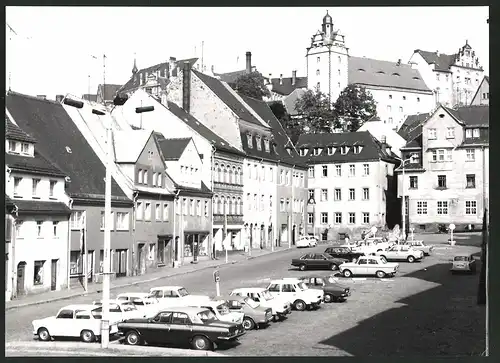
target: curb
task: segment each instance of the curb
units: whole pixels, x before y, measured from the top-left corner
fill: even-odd
[[[231,265],[268,255],[280,252],[291,250],[292,249],[283,249],[285,250],[274,251],[256,256],[250,256],[238,261],[233,261],[223,262],[219,264],[211,266],[206,266],[198,268],[198,269],[165,275],[152,278],[110,287],[110,290],[112,290],[125,287],[138,285],[144,283],[155,281],[160,279],[172,277],[185,275],[196,272],[201,271],[212,268],[219,268],[226,265]],[[76,297],[83,296],[94,293],[101,293],[103,289],[98,289],[94,291],[79,292],[66,296],[24,303],[9,307],[5,307],[5,311],[7,311],[30,306],[48,303],[58,301],[67,300]]]

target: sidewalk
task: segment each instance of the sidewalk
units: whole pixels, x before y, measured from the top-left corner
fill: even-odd
[[[111,281],[111,290],[124,287],[136,285],[146,282],[149,282],[164,278],[182,275],[202,270],[226,265],[224,252],[217,251],[217,260],[206,260],[200,261],[196,264],[188,263],[177,268],[166,267],[144,275],[122,277],[115,280]],[[100,293],[102,290],[102,283],[89,283],[87,292],[80,286],[68,289],[24,296],[5,303],[5,311],[17,308],[63,300],[94,293]],[[288,245],[274,248],[274,252],[269,249],[252,249],[250,258],[247,253],[240,251],[228,253],[228,265],[270,254],[288,250]]]

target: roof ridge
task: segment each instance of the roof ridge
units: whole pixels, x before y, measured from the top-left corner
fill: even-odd
[[[60,102],[53,100],[40,98],[40,97],[29,95],[14,91],[10,90],[8,90],[7,93],[7,95],[11,95],[24,97],[30,99],[37,100],[41,102],[45,102],[55,104],[60,104]]]
[[[188,140],[192,139],[192,137],[178,138],[180,137],[175,138],[171,138],[165,137],[161,140],[159,141],[170,140]]]

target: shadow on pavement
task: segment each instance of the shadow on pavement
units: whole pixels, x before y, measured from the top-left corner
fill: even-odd
[[[459,356],[480,355],[484,352],[485,340],[485,307],[477,305],[477,293],[479,278],[479,274],[471,275],[452,275],[450,271],[450,263],[434,265],[404,276],[420,279],[440,284],[433,288],[397,301],[405,306],[391,309],[360,322],[356,327],[331,337],[318,343],[324,345],[333,346],[356,356]]]

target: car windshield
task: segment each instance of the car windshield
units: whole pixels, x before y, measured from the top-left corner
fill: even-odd
[[[456,256],[454,259],[454,261],[468,261],[468,256]]]
[[[327,281],[330,283],[334,283],[337,281],[332,277],[331,276],[327,278]]]
[[[273,299],[273,295],[268,291],[264,291],[263,293],[262,291],[262,297],[266,300],[271,300]]]
[[[178,290],[179,295],[182,297],[189,295],[189,292],[184,288],[182,288]]]
[[[376,261],[380,264],[386,264],[387,263],[386,259],[379,259]]]
[[[298,288],[301,288],[303,290],[307,290],[308,288],[308,287],[304,282],[300,282],[296,284],[300,287]]]
[[[125,313],[126,312],[137,310],[136,306],[132,303],[123,303],[125,304],[121,304],[122,309]]]
[[[217,306],[217,311],[222,315],[226,315],[230,313],[230,311],[229,307],[227,303],[224,303]]]
[[[244,300],[244,302],[252,308],[255,309],[255,308],[259,307],[260,304],[254,301],[254,300],[247,297]]]
[[[217,320],[217,316],[211,311],[210,310],[206,310],[197,314],[197,317],[204,323],[209,323],[213,321]]]

